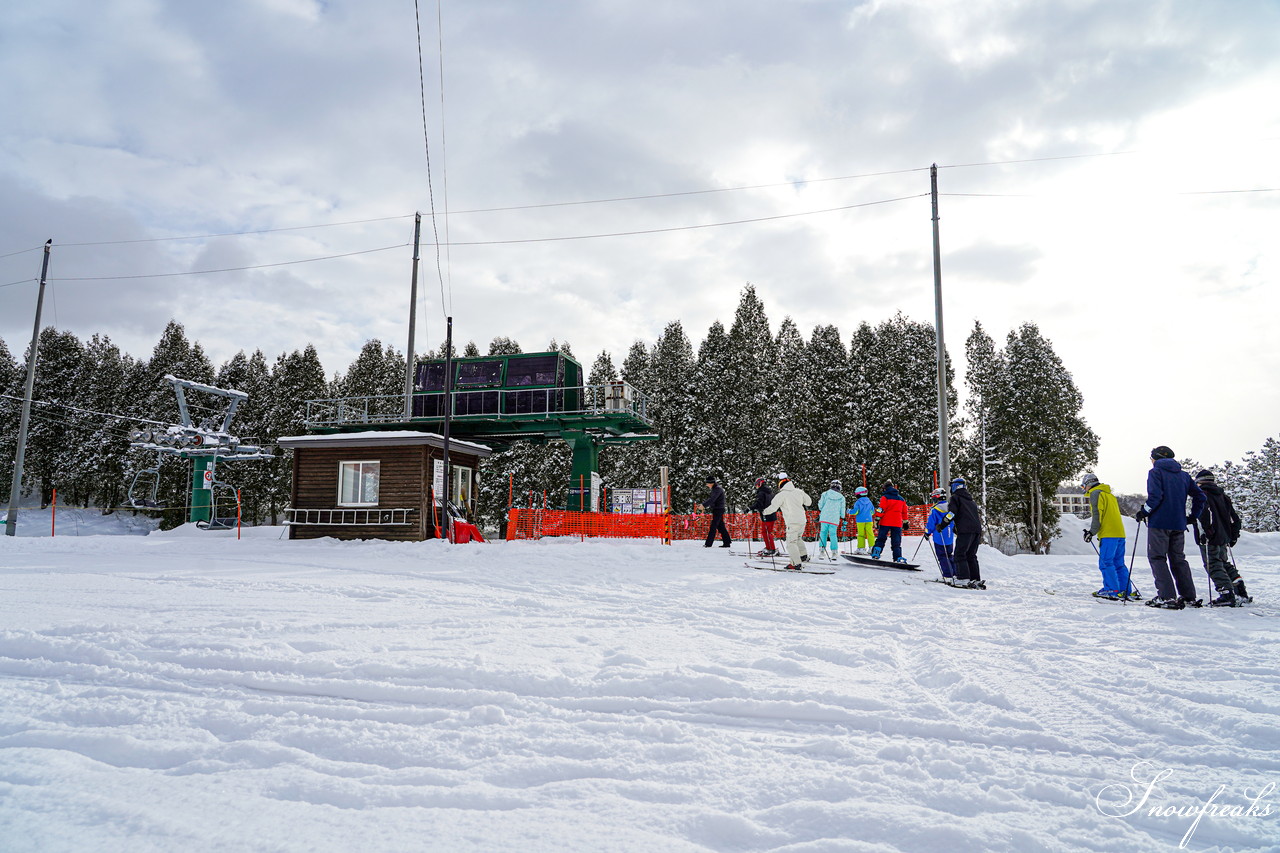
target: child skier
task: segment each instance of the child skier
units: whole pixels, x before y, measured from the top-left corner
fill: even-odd
[[[807,551],[802,539],[807,520],[804,508],[812,504],[812,499],[808,494],[794,486],[786,473],[780,473],[778,477],[779,487],[773,499],[761,513],[767,515],[781,511],[785,525],[786,539],[789,557],[789,568],[799,570],[802,563],[808,559]]]
[[[854,516],[857,537],[855,554],[862,555],[867,555],[874,539],[874,516],[875,508],[868,496],[868,489],[859,485],[854,492],[856,499],[849,513]]]
[[[909,529],[909,523],[907,519],[907,504],[902,498],[895,485],[891,481],[885,483],[882,489],[882,495],[879,506],[875,514],[880,526],[870,556],[879,560],[886,538],[890,539],[894,562],[906,562],[902,555],[901,542],[904,529]]]
[[[947,579],[953,579],[955,575],[954,568],[954,532],[950,526],[955,516],[948,510],[946,490],[940,488],[932,491],[931,498],[933,502],[926,524],[926,530],[932,537],[932,543],[942,576]]]
[[[1228,554],[1228,549],[1236,544],[1242,525],[1230,499],[1218,484],[1212,472],[1204,468],[1195,475],[1195,483],[1206,496],[1205,510],[1198,519],[1199,527],[1195,529],[1205,566],[1218,594],[1209,604],[1214,607],[1237,606],[1252,601],[1245,591],[1244,583]]]
[[[1081,485],[1089,499],[1091,518],[1089,529],[1084,532],[1084,541],[1089,542],[1097,538],[1098,563],[1103,585],[1093,596],[1115,600],[1128,597],[1132,586],[1125,564],[1125,534],[1118,502],[1112,494],[1109,485],[1101,483],[1095,474],[1087,473],[1082,479]]]
[[[839,540],[838,535],[839,527],[846,514],[846,500],[842,492],[842,483],[838,480],[832,480],[829,489],[820,495],[819,504],[820,517],[818,542],[820,558],[834,561],[838,558],[839,548]]]
[[[776,513],[765,515],[763,511],[772,501],[774,494],[767,484],[766,478],[758,477],[755,482],[756,492],[755,498],[749,508],[757,513],[761,520],[762,537],[764,542],[764,546],[757,556],[769,557],[777,555],[776,545],[773,535],[773,525],[777,517]]]

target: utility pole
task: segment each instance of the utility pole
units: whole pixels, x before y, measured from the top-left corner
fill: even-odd
[[[444,485],[444,497],[442,519],[444,526],[444,539],[450,541],[451,520],[449,509],[449,499],[451,492],[449,477],[450,429],[452,410],[452,374],[453,370],[452,351],[452,317],[447,317],[445,349],[444,407],[442,462]]]
[[[933,234],[933,258],[935,301],[935,322],[937,358],[939,457],[940,486],[944,482],[950,491],[951,478],[949,464],[949,417],[946,390],[946,361],[943,324],[943,317],[938,200],[937,167],[934,163],[931,167],[931,187]]]
[[[411,278],[411,295],[409,311],[408,336],[406,357],[405,404],[404,418],[407,422],[412,416],[413,389],[416,365],[415,350],[416,309],[421,221],[421,215],[418,211],[415,215],[414,243]]]
[[[38,293],[33,334],[28,361],[24,395],[16,450],[10,499],[5,529],[5,535],[16,536],[18,506],[24,469],[24,460],[32,400],[43,300],[52,242],[51,238],[45,243]]]

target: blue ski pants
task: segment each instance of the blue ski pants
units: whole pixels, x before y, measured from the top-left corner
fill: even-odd
[[[821,522],[819,526],[819,535],[818,542],[819,548],[823,548],[828,547],[827,543],[829,542],[829,550],[833,553],[838,553],[839,549],[839,545],[838,532],[839,524],[835,522]]]
[[[882,551],[887,537],[891,537],[891,545],[893,558],[896,560],[902,557],[901,541],[902,539],[902,528],[881,525],[875,541],[874,548],[878,551]]]
[[[953,578],[955,574],[953,545],[945,544],[934,542],[933,545],[942,576],[946,578]]]
[[[1108,537],[1098,539],[1099,569],[1101,573],[1103,589],[1127,592],[1124,581],[1128,574],[1124,563],[1126,541],[1123,537]]]

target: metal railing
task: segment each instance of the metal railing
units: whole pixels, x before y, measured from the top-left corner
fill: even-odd
[[[293,526],[407,526],[417,523],[409,517],[418,512],[418,508],[331,508],[317,509],[289,507],[284,509],[285,517],[284,525]]]
[[[625,381],[608,383],[560,388],[504,388],[455,390],[451,394],[452,418],[498,419],[555,419],[566,415],[588,417],[626,417],[651,425],[648,396]],[[403,423],[405,419],[405,399],[402,394],[307,400],[305,422],[309,429],[341,425]],[[412,407],[412,420],[444,418],[444,392],[414,392]]]

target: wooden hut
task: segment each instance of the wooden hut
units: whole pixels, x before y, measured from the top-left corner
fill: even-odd
[[[492,453],[486,445],[457,439],[450,440],[448,489],[443,484],[443,437],[437,433],[403,430],[281,437],[277,444],[294,452],[291,506],[285,511],[290,539],[336,538],[417,541],[435,537],[443,508],[431,498],[433,487],[463,508],[470,518],[475,518],[479,461]]]

